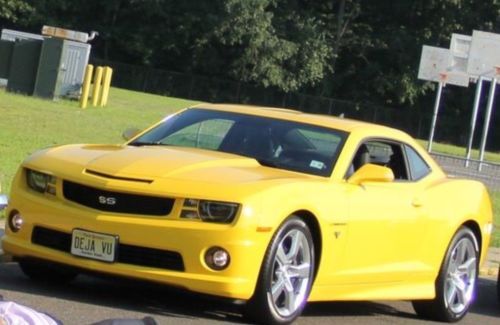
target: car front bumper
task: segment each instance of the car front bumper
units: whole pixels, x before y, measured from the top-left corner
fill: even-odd
[[[89,271],[134,278],[185,288],[192,291],[234,299],[249,299],[253,294],[264,254],[272,233],[257,232],[252,218],[240,216],[239,221],[232,225],[224,225],[168,218],[153,218],[141,216],[130,216],[107,214],[60,200],[50,200],[25,191],[21,191],[11,200],[6,216],[18,211],[23,216],[23,226],[18,232],[14,232],[6,226],[5,235],[2,239],[2,245],[6,255],[15,259],[32,258],[63,264]],[[45,245],[35,244],[33,232],[35,228],[47,229],[70,239],[73,229],[83,229],[87,231],[107,234],[119,237],[119,243],[153,250],[165,250],[178,253],[182,258],[183,270],[175,270],[166,268],[116,262],[104,262],[75,256],[68,252]],[[224,248],[230,254],[230,265],[222,271],[215,271],[207,266],[204,257],[206,250],[215,246]]]

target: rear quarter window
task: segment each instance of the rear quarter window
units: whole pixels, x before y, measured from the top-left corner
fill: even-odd
[[[427,163],[425,161],[414,149],[407,145],[405,145],[405,149],[409,165],[412,180],[418,180],[423,178],[429,174],[431,170]]]

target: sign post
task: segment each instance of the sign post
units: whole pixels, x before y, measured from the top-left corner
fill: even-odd
[[[469,137],[468,139],[468,143],[466,151],[466,156],[465,167],[468,167],[469,165],[471,154],[473,142],[473,140],[479,107],[482,90],[482,87],[484,79],[483,77],[479,77],[477,83],[473,109],[471,120]]]
[[[433,114],[430,132],[428,142],[427,150],[428,152],[432,152],[432,146],[437,120],[439,109],[442,93],[442,89],[445,85],[447,75],[443,73],[442,75],[441,73],[441,79],[438,83],[438,86],[435,101]]]
[[[472,77],[478,78],[478,85],[476,91],[476,97],[474,103],[473,115],[471,121],[471,132],[469,136],[469,142],[466,154],[466,165],[467,167],[470,159],[472,144],[474,128],[472,128],[474,120],[477,119],[478,108],[481,96],[482,84],[485,80],[491,81],[488,100],[480,147],[478,171],[481,171],[483,163],[488,133],[491,120],[491,115],[494,108],[494,100],[497,82],[500,75],[500,34],[493,33],[474,30],[472,35],[467,66],[467,73]]]
[[[456,62],[454,61],[454,57],[449,49],[423,45],[418,75],[418,78],[424,80],[437,82],[438,84],[432,119],[427,149],[430,153],[432,150],[432,145],[433,141],[438,117],[439,109],[441,103],[442,91],[446,84],[450,84],[464,87],[468,87],[469,83],[469,76],[461,71],[453,70],[453,66],[462,64],[460,61]]]
[[[494,101],[497,83],[498,81],[498,74],[500,74],[500,68],[498,66],[496,75],[492,79],[490,86],[490,88],[488,100],[485,120],[484,124],[480,148],[480,154],[478,167],[478,171],[481,171],[483,163],[486,144],[490,123],[491,117]]]

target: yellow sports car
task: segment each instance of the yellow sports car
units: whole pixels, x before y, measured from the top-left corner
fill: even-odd
[[[289,323],[299,316],[307,301],[398,299],[411,300],[418,315],[443,321],[457,321],[465,315],[474,297],[480,261],[484,260],[492,231],[492,214],[489,196],[483,184],[474,181],[448,178],[428,154],[407,134],[390,128],[351,120],[273,108],[202,104],[171,115],[122,145],[67,145],[41,150],[25,160],[15,177],[6,214],[8,226],[3,241],[3,250],[16,260],[25,274],[34,279],[68,281],[84,270],[163,283],[202,293],[247,301],[247,315],[260,323]]]

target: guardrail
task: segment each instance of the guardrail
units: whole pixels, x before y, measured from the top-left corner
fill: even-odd
[[[482,182],[492,191],[496,191],[500,190],[500,164],[491,162],[481,162],[482,167],[480,172],[478,169],[480,162],[477,160],[458,157],[444,154],[432,153],[433,157],[448,175],[478,180]],[[467,161],[469,162],[467,167],[465,167]]]

